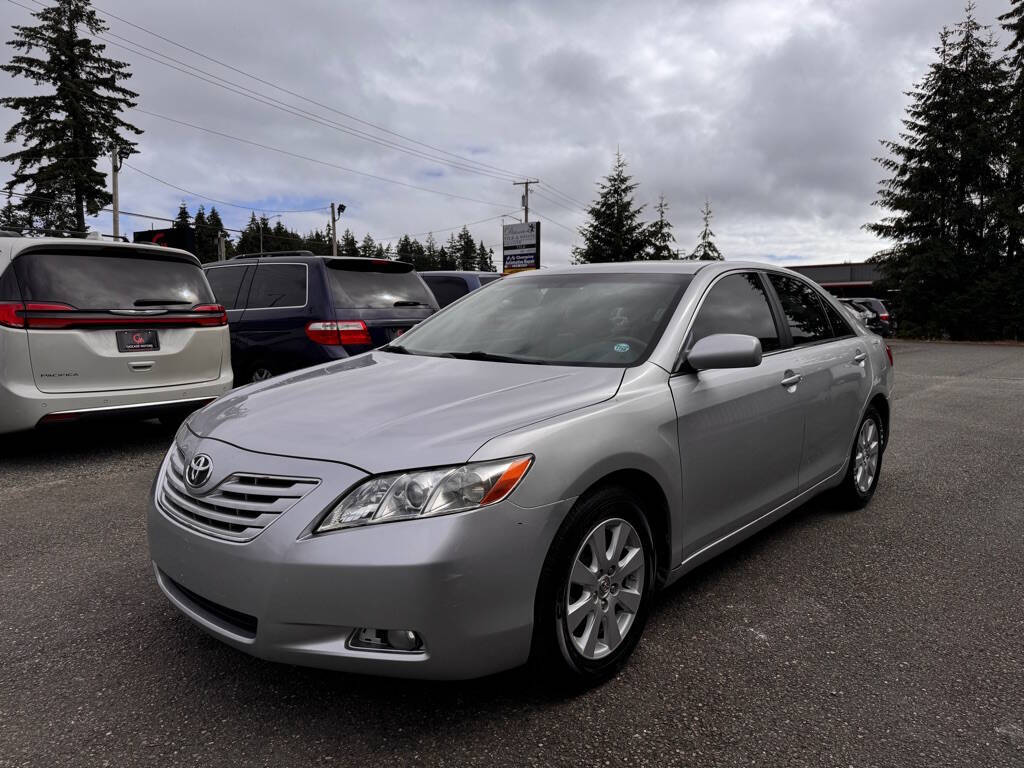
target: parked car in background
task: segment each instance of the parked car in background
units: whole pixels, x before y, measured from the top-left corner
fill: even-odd
[[[185,251],[154,246],[83,239],[0,236],[0,433],[32,428],[38,424],[126,414],[175,420],[230,390],[233,383],[226,312],[216,301],[197,259]]]
[[[179,431],[160,469],[148,510],[148,538],[156,581],[171,603],[208,633],[239,650],[272,660],[352,671],[429,678],[468,678],[514,667],[532,658],[554,674],[590,684],[613,675],[637,646],[656,591],[827,489],[843,507],[864,507],[876,490],[888,437],[892,359],[882,340],[846,318],[833,299],[797,273],[754,263],[668,261],[587,265],[513,275],[452,305],[380,350],[242,388],[193,415]]]
[[[838,300],[869,330],[882,336],[891,336],[892,332],[891,327],[887,321],[883,322],[878,312],[871,306],[865,303],[860,299],[842,298]]]
[[[877,316],[876,328],[871,329],[885,337],[890,337],[895,334],[897,328],[895,316],[891,314],[883,301],[877,298],[871,297],[858,298],[854,297],[851,300],[871,311]]]
[[[226,308],[231,330],[231,353],[238,384],[264,380],[278,374],[358,354],[390,342],[438,309],[436,300],[410,264],[382,259],[317,257],[307,250],[246,255],[205,266],[206,274],[219,301]]]
[[[503,275],[493,272],[463,271],[432,271],[419,273],[432,292],[441,308],[445,307],[460,298],[490,282],[500,279]]]

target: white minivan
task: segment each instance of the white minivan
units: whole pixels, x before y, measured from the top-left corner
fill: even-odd
[[[229,391],[233,380],[226,312],[216,301],[197,259],[185,251],[148,245],[84,239],[19,237],[0,234],[0,434],[31,428],[41,424],[121,414],[176,419]]]

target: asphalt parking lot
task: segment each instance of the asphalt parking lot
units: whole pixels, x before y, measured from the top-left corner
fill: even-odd
[[[367,765],[1022,766],[1024,758],[1024,346],[897,343],[893,434],[877,496],[867,510],[849,515],[818,501],[694,572],[661,597],[636,655],[620,676],[598,689],[569,698],[522,671],[467,683],[430,684],[361,677],[277,665],[249,658],[212,640],[169,607],[153,582],[145,544],[144,507],[149,485],[172,433],[154,423],[62,428],[0,441],[0,765]]]

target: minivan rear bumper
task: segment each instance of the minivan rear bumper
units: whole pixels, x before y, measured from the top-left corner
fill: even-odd
[[[184,386],[142,388],[124,391],[62,394],[42,393],[32,384],[7,381],[0,375],[0,434],[30,429],[44,423],[91,418],[101,418],[122,415],[137,415],[143,418],[152,417],[164,412],[187,408],[197,408],[231,391],[233,376],[229,366],[225,366],[219,378],[213,381]]]

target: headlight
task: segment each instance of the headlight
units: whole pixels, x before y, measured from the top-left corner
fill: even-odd
[[[531,455],[508,459],[427,470],[387,474],[370,478],[352,490],[335,505],[316,529],[317,533],[366,524],[454,513],[490,505],[507,497],[517,485],[532,464]]]

